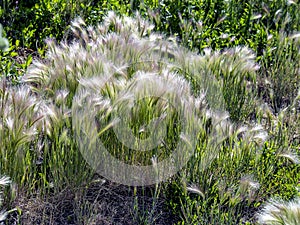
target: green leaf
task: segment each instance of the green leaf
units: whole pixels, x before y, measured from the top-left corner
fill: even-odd
[[[17,56],[18,54],[18,53],[13,51],[13,52],[10,53],[10,56],[13,57]]]

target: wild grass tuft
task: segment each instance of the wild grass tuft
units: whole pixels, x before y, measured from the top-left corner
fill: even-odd
[[[264,207],[258,214],[258,220],[259,224],[272,225],[287,224],[294,225],[299,224],[300,220],[300,215],[299,200],[297,197],[296,199],[289,201],[284,201],[281,199],[272,199],[267,202]]]

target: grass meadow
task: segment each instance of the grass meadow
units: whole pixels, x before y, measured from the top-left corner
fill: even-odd
[[[0,115],[0,224],[94,225],[155,225],[216,225],[300,225],[300,12],[300,2],[296,0],[252,0],[243,2],[232,0],[130,0],[125,1],[85,0],[34,0],[22,1],[2,0],[0,4]],[[114,159],[122,163],[123,167],[116,167]],[[99,153],[98,146],[108,151]],[[150,172],[145,177],[141,171]],[[162,166],[161,162],[171,162]]]

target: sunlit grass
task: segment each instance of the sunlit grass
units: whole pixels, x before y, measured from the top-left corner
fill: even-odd
[[[258,220],[259,224],[270,225],[282,225],[284,224],[295,225],[300,223],[300,215],[299,200],[298,198],[291,201],[287,202],[286,202],[281,199],[273,199],[266,203],[266,204],[263,209],[259,212],[258,216]]]
[[[0,136],[1,150],[0,159],[1,173],[8,175],[20,190],[27,189],[26,196],[37,195],[41,198],[64,193],[65,189],[87,189],[93,184],[96,171],[86,160],[90,154],[96,164],[102,155],[94,157],[95,149],[92,145],[101,142],[115,158],[130,165],[146,166],[151,165],[155,167],[157,163],[169,157],[181,143],[191,145],[195,142],[194,151],[188,163],[164,183],[154,185],[147,194],[153,199],[152,204],[147,207],[137,200],[137,191],[145,192],[144,187],[127,189],[134,192],[133,219],[138,224],[156,224],[156,207],[163,201],[175,215],[179,213],[178,224],[240,224],[254,221],[255,210],[274,193],[289,198],[296,194],[296,186],[299,180],[299,94],[297,88],[299,84],[299,46],[298,35],[287,36],[283,33],[271,39],[279,46],[275,49],[269,48],[258,61],[253,50],[246,46],[238,46],[220,51],[207,48],[201,53],[194,52],[180,45],[175,38],[154,32],[154,26],[138,14],[134,17],[119,16],[114,12],[109,12],[102,22],[93,27],[88,25],[79,17],[71,23],[72,39],[58,44],[52,39],[47,40],[48,49],[45,60],[33,62],[23,77],[19,86],[14,86],[2,79],[0,93]],[[77,221],[97,221],[95,217],[97,204],[85,201],[82,205],[87,208],[88,213],[79,205],[75,206]],[[86,148],[83,152],[78,137],[83,138]],[[189,157],[189,152],[182,148],[182,158]],[[183,122],[182,116],[187,116],[187,120]],[[284,212],[277,215],[285,217]],[[89,115],[84,114],[88,109]]]

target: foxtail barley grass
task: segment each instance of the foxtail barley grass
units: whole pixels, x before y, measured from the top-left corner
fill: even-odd
[[[43,102],[33,95],[32,96],[30,90],[27,86],[11,87],[3,80],[1,82],[1,127],[0,133],[1,131],[1,170],[6,174],[13,178],[16,183],[25,184],[28,180],[32,182],[36,175],[36,162],[40,154],[39,149],[33,148],[32,143],[37,142],[39,137],[38,134],[44,130],[43,121],[44,121]]]
[[[269,45],[262,58],[262,66],[260,74],[260,79],[259,81],[264,88],[264,89],[260,91],[269,104],[271,106],[275,113],[279,113],[280,111],[293,104],[293,100],[296,98],[299,87],[300,59],[300,54],[299,50],[300,42],[299,33],[292,35],[288,35],[282,31],[278,36],[269,36]],[[277,46],[272,48],[273,45]]]
[[[229,49],[222,53],[207,49],[203,55],[198,55],[177,45],[173,38],[167,38],[152,31],[154,27],[138,15],[134,18],[120,17],[113,12],[109,12],[103,23],[95,27],[87,26],[82,19],[78,18],[71,24],[75,39],[70,43],[62,43],[57,46],[53,40],[47,40],[49,49],[46,63],[35,61],[23,78],[24,83],[30,86],[32,92],[46,100],[44,125],[43,154],[42,180],[47,187],[60,186],[75,180],[87,178],[91,171],[87,170],[72,136],[71,118],[70,109],[75,106],[96,109],[95,119],[98,136],[114,156],[128,163],[145,165],[153,163],[153,155],[159,161],[167,157],[176,146],[178,140],[186,137],[181,136],[180,119],[174,107],[163,100],[172,98],[172,92],[179,96],[186,96],[195,109],[199,120],[195,123],[204,124],[195,136],[199,139],[195,155],[183,172],[185,179],[201,187],[201,195],[207,199],[209,184],[214,175],[217,180],[222,171],[228,173],[227,168],[235,168],[232,176],[237,175],[240,168],[256,155],[255,148],[265,141],[265,136],[258,132],[260,128],[238,127],[231,122],[224,110],[229,110],[231,118],[236,119],[243,117],[251,104],[249,95],[252,83],[255,82],[257,67],[254,54],[248,48],[240,47]],[[146,153],[133,151],[117,139],[112,129],[120,122],[112,119],[113,115],[121,112],[130,112],[128,122],[135,136],[139,136],[142,140],[147,138],[147,129],[153,128],[164,120],[167,128],[161,145]],[[83,91],[73,99],[79,85],[93,91],[93,95]],[[83,123],[74,125],[89,130],[90,117]],[[156,92],[156,97],[138,98],[149,93]],[[149,124],[156,117],[158,123]],[[209,175],[207,170],[216,171]],[[222,168],[218,171],[213,167]],[[135,98],[140,100],[134,103]]]
[[[2,188],[10,184],[11,182],[10,178],[6,176],[1,176],[0,181],[0,187]],[[1,222],[5,221],[8,214],[9,213],[5,210],[1,210],[0,213],[0,222]],[[1,208],[3,204],[3,199],[2,197],[3,193],[1,189],[0,194],[0,204]]]
[[[300,223],[300,202],[299,197],[295,199],[290,201],[284,201],[281,199],[272,199],[268,202],[266,203],[264,207],[258,214],[258,220],[259,224],[264,225],[282,225],[284,224],[295,225]]]
[[[23,78],[23,84],[19,87],[10,87],[2,81],[1,87],[1,121],[0,125],[1,139],[1,169],[17,183],[32,188],[41,188],[43,193],[53,190],[58,192],[65,186],[74,186],[89,183],[94,173],[79,150],[79,144],[75,137],[91,132],[92,136],[85,154],[96,154],[91,146],[100,140],[111,155],[123,162],[132,165],[144,166],[148,165],[157,166],[158,162],[168,158],[180,140],[186,144],[190,144],[192,139],[197,140],[194,152],[188,163],[164,186],[155,185],[153,206],[148,217],[136,210],[135,218],[154,223],[153,213],[163,186],[177,213],[181,211],[181,217],[189,224],[215,224],[226,221],[230,224],[239,223],[243,217],[243,210],[264,198],[263,184],[270,178],[260,174],[264,170],[273,172],[277,169],[275,165],[263,161],[267,148],[265,144],[269,135],[259,123],[250,124],[240,122],[247,120],[257,104],[253,93],[259,69],[253,52],[248,47],[236,47],[222,52],[205,49],[204,54],[197,54],[178,45],[173,37],[168,38],[153,31],[154,26],[137,14],[135,18],[121,17],[110,11],[102,23],[94,27],[89,26],[80,18],[73,21],[71,27],[74,36],[72,41],[56,44],[54,40],[47,40],[48,50],[45,62],[34,61]],[[196,133],[184,134],[180,116],[181,112],[170,100],[183,105],[183,111],[192,116],[188,117],[188,127],[197,127]],[[288,151],[276,154],[293,162],[298,162],[296,155]],[[271,126],[275,126],[271,109],[269,113],[264,109],[261,116],[271,120]],[[146,147],[154,143],[160,142],[149,151],[136,151],[141,149],[141,143],[147,143]],[[292,58],[288,58],[289,65],[284,66],[284,72],[296,64]],[[74,115],[81,115],[88,107],[92,116],[83,115],[78,121]],[[126,114],[125,126],[115,115]],[[294,49],[283,40],[282,49]],[[118,133],[115,129],[124,129],[129,132]],[[152,130],[158,133],[155,137],[148,134]],[[278,80],[276,87],[281,90],[282,83]],[[272,79],[281,79],[272,72]],[[271,100],[278,109],[277,99]],[[138,136],[139,142],[132,138]],[[180,100],[175,96],[183,96]]]

